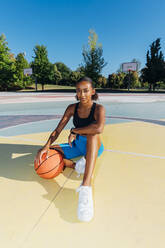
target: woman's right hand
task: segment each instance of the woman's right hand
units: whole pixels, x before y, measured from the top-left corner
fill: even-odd
[[[39,149],[35,158],[35,162],[38,164],[40,164],[41,159],[43,154],[46,153],[46,158],[48,158],[48,153],[49,149],[48,148],[44,146],[43,148]]]
[[[78,134],[74,134],[70,133],[68,138],[68,142],[70,146],[71,148],[72,146],[72,141],[76,139],[76,135]]]

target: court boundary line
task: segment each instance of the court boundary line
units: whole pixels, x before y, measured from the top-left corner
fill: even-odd
[[[34,123],[37,124],[39,122],[51,121],[55,120],[59,120],[60,118],[59,119],[55,119],[43,120],[35,121],[24,123],[19,124],[7,127],[1,128],[0,127],[0,131],[3,130],[5,130],[11,128],[17,127],[21,125],[26,125]],[[51,131],[50,130],[50,132],[51,132]],[[12,136],[11,135],[11,137],[12,137]]]
[[[156,158],[165,159],[165,156],[161,156],[149,154],[138,153],[134,152],[127,152],[118,150],[108,149],[104,149],[104,151],[113,152],[125,154],[133,155],[137,156],[146,157]]]
[[[162,156],[150,154],[139,153],[133,152],[129,152],[117,150],[111,149],[104,149],[104,151],[109,152],[113,152],[132,155],[143,157],[149,157],[154,158],[165,159],[165,156]],[[5,136],[0,136],[0,138],[9,139],[14,139],[24,141],[31,141],[36,142],[43,143],[43,141],[41,141],[34,139],[36,140],[31,139],[27,139],[19,137]],[[41,146],[43,145],[42,143]],[[58,142],[57,144],[59,144]]]
[[[51,201],[52,202],[49,202],[48,206],[47,206],[39,217],[38,219],[29,231],[19,246],[21,248],[22,246],[23,248],[26,242],[30,237],[31,235],[37,227],[45,215],[52,204],[53,202],[57,197],[63,189],[65,189],[64,187],[67,182],[68,182],[68,178],[69,180],[71,176],[74,172],[74,170],[72,171],[71,172],[66,179],[63,184],[54,196]]]
[[[28,139],[19,137],[7,136],[0,136],[0,140],[1,138],[4,139],[13,139],[23,141],[32,141],[37,142],[35,141],[40,142],[44,142],[41,140],[42,141],[37,140],[33,139],[35,140],[31,139]]]

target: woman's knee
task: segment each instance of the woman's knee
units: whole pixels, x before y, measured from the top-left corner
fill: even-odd
[[[97,149],[98,151],[101,145],[101,142],[99,138],[99,135],[98,134],[92,135],[88,134],[90,135],[87,135],[87,148],[89,145],[89,147],[93,145],[97,147]]]

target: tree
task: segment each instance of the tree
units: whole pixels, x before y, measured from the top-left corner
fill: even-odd
[[[84,77],[85,75],[84,67],[82,66],[80,66],[75,70],[80,73],[81,77]]]
[[[128,88],[128,90],[131,88],[139,88],[140,86],[140,84],[138,74],[136,71],[130,71],[129,73],[125,74],[125,76],[123,80],[123,88]]]
[[[101,75],[98,79],[97,87],[100,88],[106,88],[107,86],[107,81],[106,77],[102,76]]]
[[[88,45],[85,49],[85,47],[83,47],[83,53],[82,51],[84,65],[82,64],[84,72],[85,75],[89,77],[95,82],[95,86],[97,86],[97,84],[98,80],[101,75],[101,72],[102,70],[107,64],[104,59],[103,56],[103,52],[102,45],[97,43],[98,37],[94,30],[89,30],[90,36],[89,34],[88,41]]]
[[[8,45],[6,38],[4,34],[3,33],[0,37],[0,90],[6,90],[14,87],[15,75],[15,68],[14,59],[11,55],[10,50],[7,45]]]
[[[112,89],[114,88],[118,88],[119,87],[118,84],[115,83],[117,82],[116,79],[117,77],[115,73],[113,73],[109,75],[108,78],[108,87]]]
[[[126,75],[125,73],[121,72],[120,72],[116,74],[116,87],[117,85],[119,89],[124,88],[124,79]]]
[[[72,71],[70,74],[70,80],[68,80],[72,83],[70,84],[74,86],[75,84],[81,77],[82,76],[80,72],[76,71]]]
[[[49,61],[48,58],[48,54],[47,49],[45,46],[41,45],[36,45],[34,49],[35,56],[33,57],[34,59],[31,64],[32,65],[33,73],[33,77],[38,81],[36,82],[42,84],[42,90],[44,90],[44,84],[46,84],[50,83],[53,79],[54,74],[53,73],[53,69],[52,65]]]
[[[28,62],[25,58],[24,55],[25,57],[24,53],[20,53],[16,56],[15,61],[16,73],[17,81],[17,85],[22,88],[24,88],[32,83],[32,81],[30,77],[26,77],[24,74],[24,70],[25,68],[29,68],[29,66]]]
[[[164,80],[165,78],[165,64],[163,54],[161,50],[160,42],[160,38],[159,38],[150,45],[150,49],[147,51],[146,60],[147,60],[145,65],[147,65],[141,71],[141,78],[143,82],[148,82],[149,86],[149,90],[151,91],[152,87],[154,92],[158,82]]]
[[[58,70],[56,65],[54,63],[53,68],[53,82],[55,82],[56,86],[62,78],[61,72],[59,71]]]
[[[108,87],[113,89],[113,88],[115,89],[124,88],[124,79],[126,75],[125,73],[121,72],[117,73],[113,73],[108,76],[107,85]]]
[[[56,65],[57,69],[61,74],[62,80],[61,78],[60,83],[68,84],[70,76],[71,71],[72,70],[63,63],[61,62],[57,62],[53,65]]]

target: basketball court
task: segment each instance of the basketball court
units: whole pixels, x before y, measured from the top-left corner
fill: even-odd
[[[68,105],[76,101],[73,93],[11,93],[0,93],[0,172],[0,193],[1,197],[0,216],[0,243],[3,248],[23,248],[68,247],[77,248],[86,247],[139,248],[163,248],[165,240],[165,176],[165,94],[121,94],[99,93],[99,102],[106,108],[106,125],[101,136],[105,149],[102,155],[97,160],[94,172],[92,187],[93,187],[94,217],[91,222],[80,222],[77,218],[78,196],[75,189],[81,185],[83,174],[78,178],[76,173],[73,169],[67,168],[56,178],[48,180],[40,178],[34,171],[34,158],[38,149],[45,144],[50,134],[54,130]],[[69,130],[73,125],[71,120],[62,132],[56,143],[62,143],[67,142]]]

